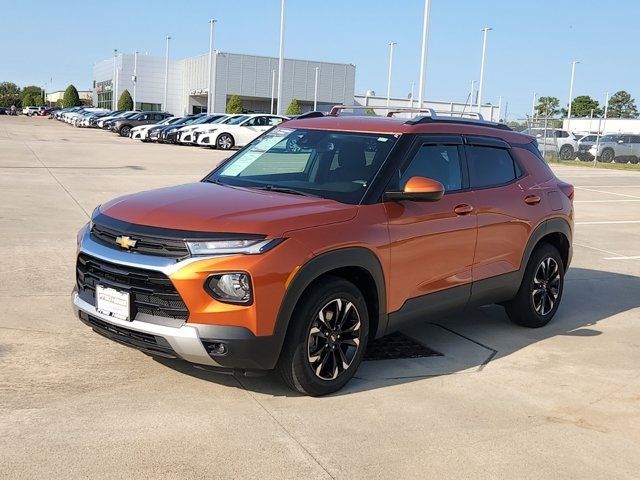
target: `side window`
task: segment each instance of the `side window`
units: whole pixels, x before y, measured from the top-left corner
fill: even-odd
[[[461,162],[457,145],[427,144],[423,144],[405,169],[400,172],[400,183],[399,187],[402,189],[410,178],[416,176],[430,178],[441,182],[444,186],[446,191],[453,191],[462,189]]]
[[[283,119],[278,117],[268,117],[268,125],[272,126],[279,125],[281,122],[282,124]]]
[[[262,117],[254,117],[250,119],[243,125],[246,126],[258,126],[259,124],[259,119]]]
[[[490,147],[469,145],[466,148],[470,180],[470,184],[472,188],[478,188],[501,185],[514,180],[517,176],[516,166],[509,152],[505,149]]]

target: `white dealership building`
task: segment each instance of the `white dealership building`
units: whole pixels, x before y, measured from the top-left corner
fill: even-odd
[[[135,107],[142,110],[164,110],[176,115],[207,112],[209,89],[209,54],[179,60],[169,59],[168,66],[164,57],[136,54],[119,53],[113,57],[96,63],[93,68],[93,101],[96,106],[115,109],[119,97],[125,89],[134,97]],[[212,94],[214,101],[213,112],[225,112],[228,99],[234,95],[240,96],[244,110],[251,112],[270,113],[272,96],[277,98],[274,102],[274,113],[277,107],[278,58],[230,53],[217,51],[213,53],[212,69]],[[316,94],[316,74],[318,110],[327,110],[335,104],[353,104],[355,83],[355,65],[305,60],[285,59],[283,71],[282,112],[285,112],[292,99],[297,99],[304,111],[312,110]]]

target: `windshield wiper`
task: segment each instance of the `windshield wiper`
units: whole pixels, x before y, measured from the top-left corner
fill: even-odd
[[[247,188],[249,188],[267,191],[279,192],[311,197],[316,197],[318,196],[305,192],[285,187],[278,186],[274,185],[266,185],[264,186],[251,186]]]

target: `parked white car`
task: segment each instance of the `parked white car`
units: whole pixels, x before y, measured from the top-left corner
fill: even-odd
[[[31,106],[27,106],[29,107],[24,107],[22,111],[23,114],[29,116],[37,114],[40,109],[39,107]]]
[[[207,146],[224,150],[228,150],[235,147],[241,147],[246,145],[265,132],[285,121],[288,120],[288,117],[266,114],[248,114],[246,115],[240,115],[223,124],[212,124],[208,129],[198,136],[196,143],[201,146]]]
[[[532,128],[521,133],[524,133],[536,137],[540,151],[544,150],[558,152],[558,155],[561,160],[574,160],[578,151],[578,141],[586,134],[582,133],[571,132],[566,130],[549,128],[545,130],[544,128]]]
[[[630,162],[636,165],[640,160],[640,135],[632,134],[609,134],[601,137],[597,149],[595,144],[588,150],[591,158],[596,157],[598,162],[609,163],[615,160],[615,163],[626,163]]]
[[[171,125],[183,117],[169,117],[155,124],[142,125],[138,126],[132,128],[129,135],[131,139],[140,140],[144,142],[148,141],[147,138],[147,133],[150,128],[162,125]]]
[[[118,119],[123,117],[128,118],[126,117],[132,116],[138,113],[141,113],[138,111],[121,111],[113,115],[107,116],[100,119],[97,123],[98,128],[104,128],[105,121],[106,122],[107,122],[111,120]]]
[[[207,131],[212,128],[212,124],[223,123],[238,115],[218,114],[211,114],[213,115],[206,116],[197,121],[192,124],[181,127],[178,131],[177,142],[181,144],[191,145],[195,145],[197,137],[199,136],[201,132]]]

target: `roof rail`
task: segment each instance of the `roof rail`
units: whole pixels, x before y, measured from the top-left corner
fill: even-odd
[[[341,105],[336,105],[331,108],[329,115],[336,116],[343,110],[382,110],[380,109],[389,110],[397,110],[397,107],[385,106],[380,106],[358,105],[347,105],[339,104]]]

